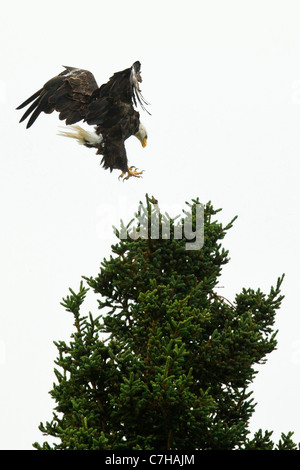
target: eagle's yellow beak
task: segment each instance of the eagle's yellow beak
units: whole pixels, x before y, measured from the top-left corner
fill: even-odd
[[[144,138],[142,141],[142,146],[143,148],[146,147],[147,143],[147,138]]]

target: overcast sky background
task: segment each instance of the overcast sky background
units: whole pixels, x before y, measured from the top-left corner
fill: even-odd
[[[33,0],[13,1],[3,3],[0,28],[1,50],[0,102],[1,148],[0,174],[1,220],[0,370],[2,383],[0,394],[0,449],[31,449],[34,441],[42,442],[46,439],[38,429],[40,421],[51,420],[54,402],[48,393],[55,379],[53,371],[57,351],[53,340],[68,340],[73,330],[73,318],[59,304],[70,288],[77,289],[82,275],[96,276],[102,258],[110,256],[110,245],[116,241],[111,228],[122,219],[128,222],[147,192],[157,198],[161,209],[175,216],[184,208],[184,202],[198,196],[203,204],[211,200],[214,207],[223,209],[217,219],[226,224],[237,214],[238,218],[222,244],[230,253],[231,262],[223,269],[220,293],[232,301],[243,287],[261,288],[266,294],[282,273],[286,274],[283,286],[285,300],[277,315],[278,349],[269,356],[267,364],[260,367],[254,386],[254,398],[258,404],[251,422],[251,430],[263,429],[274,430],[273,438],[277,443],[281,432],[295,431],[295,441],[300,442],[300,373],[299,250],[300,61],[299,2],[290,0],[212,1],[190,0],[112,1],[53,1],[49,4]],[[127,140],[129,163],[145,171],[143,179],[131,179],[124,183],[118,180],[119,172],[108,173],[99,166],[100,159],[94,152],[58,135],[58,114],[42,115],[30,130],[18,122],[22,113],[14,109],[66,65],[92,70],[99,85],[107,81],[114,72],[129,67],[136,59],[142,62],[142,93],[151,104],[152,117],[140,112],[148,131],[148,145],[144,150],[136,139]],[[96,301],[91,293],[83,310],[96,312]]]

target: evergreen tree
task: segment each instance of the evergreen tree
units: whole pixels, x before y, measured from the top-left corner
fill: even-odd
[[[59,354],[55,368],[56,381],[50,393],[56,403],[52,421],[40,425],[40,430],[46,435],[57,438],[57,444],[33,444],[38,449],[87,449],[176,450],[295,449],[290,433],[283,435],[277,446],[271,441],[271,432],[260,430],[249,440],[249,420],[256,408],[248,388],[256,374],[255,365],[265,363],[267,355],[276,348],[275,314],[284,298],[280,293],[283,275],[267,295],[260,290],[244,289],[230,302],[220,295],[220,291],[216,289],[222,268],[229,260],[228,253],[221,245],[221,241],[232,226],[234,219],[225,227],[214,219],[217,212],[209,202],[204,209],[204,246],[198,250],[186,250],[186,237],[181,239],[174,236],[179,223],[155,211],[161,236],[164,223],[169,222],[170,236],[166,239],[151,237],[150,229],[156,201],[146,195],[146,206],[143,215],[136,213],[134,221],[138,222],[135,234],[149,235],[125,239],[117,230],[118,242],[113,246],[110,259],[104,259],[97,277],[84,278],[77,293],[70,289],[70,294],[61,302],[67,311],[73,313],[75,330],[69,344],[63,341],[56,342]],[[98,296],[100,316],[81,315],[81,308],[89,288]],[[188,205],[194,229],[197,221],[195,211],[200,200],[194,200]],[[133,221],[125,227],[128,231]]]

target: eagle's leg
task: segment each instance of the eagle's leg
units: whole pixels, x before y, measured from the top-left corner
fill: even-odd
[[[131,176],[132,178],[132,176],[140,178],[143,172],[144,171],[141,171],[139,172],[134,169],[134,167],[131,167],[127,169],[127,172],[122,172],[119,178],[123,178],[123,180],[128,180]],[[124,177],[126,173],[128,174],[126,175],[128,176]]]

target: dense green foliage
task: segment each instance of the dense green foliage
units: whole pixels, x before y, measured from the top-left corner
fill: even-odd
[[[113,246],[110,259],[104,259],[97,277],[84,278],[77,293],[70,289],[70,294],[62,301],[66,310],[74,315],[75,330],[69,344],[59,341],[55,343],[59,352],[55,368],[56,379],[51,394],[56,403],[52,421],[40,425],[40,430],[48,436],[57,438],[55,444],[33,444],[38,449],[169,449],[187,450],[204,449],[295,449],[291,434],[283,435],[276,448],[270,437],[272,433],[259,431],[249,440],[249,419],[256,408],[248,388],[255,376],[255,365],[263,363],[276,346],[275,315],[282,301],[280,290],[283,277],[279,278],[276,285],[268,294],[244,288],[231,303],[221,296],[217,287],[222,267],[229,262],[228,253],[221,245],[221,241],[232,226],[232,221],[225,227],[215,219],[216,211],[209,202],[204,210],[204,245],[201,250],[186,250],[185,239],[173,239],[175,220],[170,220],[171,226],[170,239],[121,239]],[[80,309],[89,288],[97,295],[101,315],[82,316]],[[149,219],[154,200],[146,196],[146,206]],[[189,206],[192,212],[199,200],[193,200]],[[160,225],[164,216],[158,214]]]

